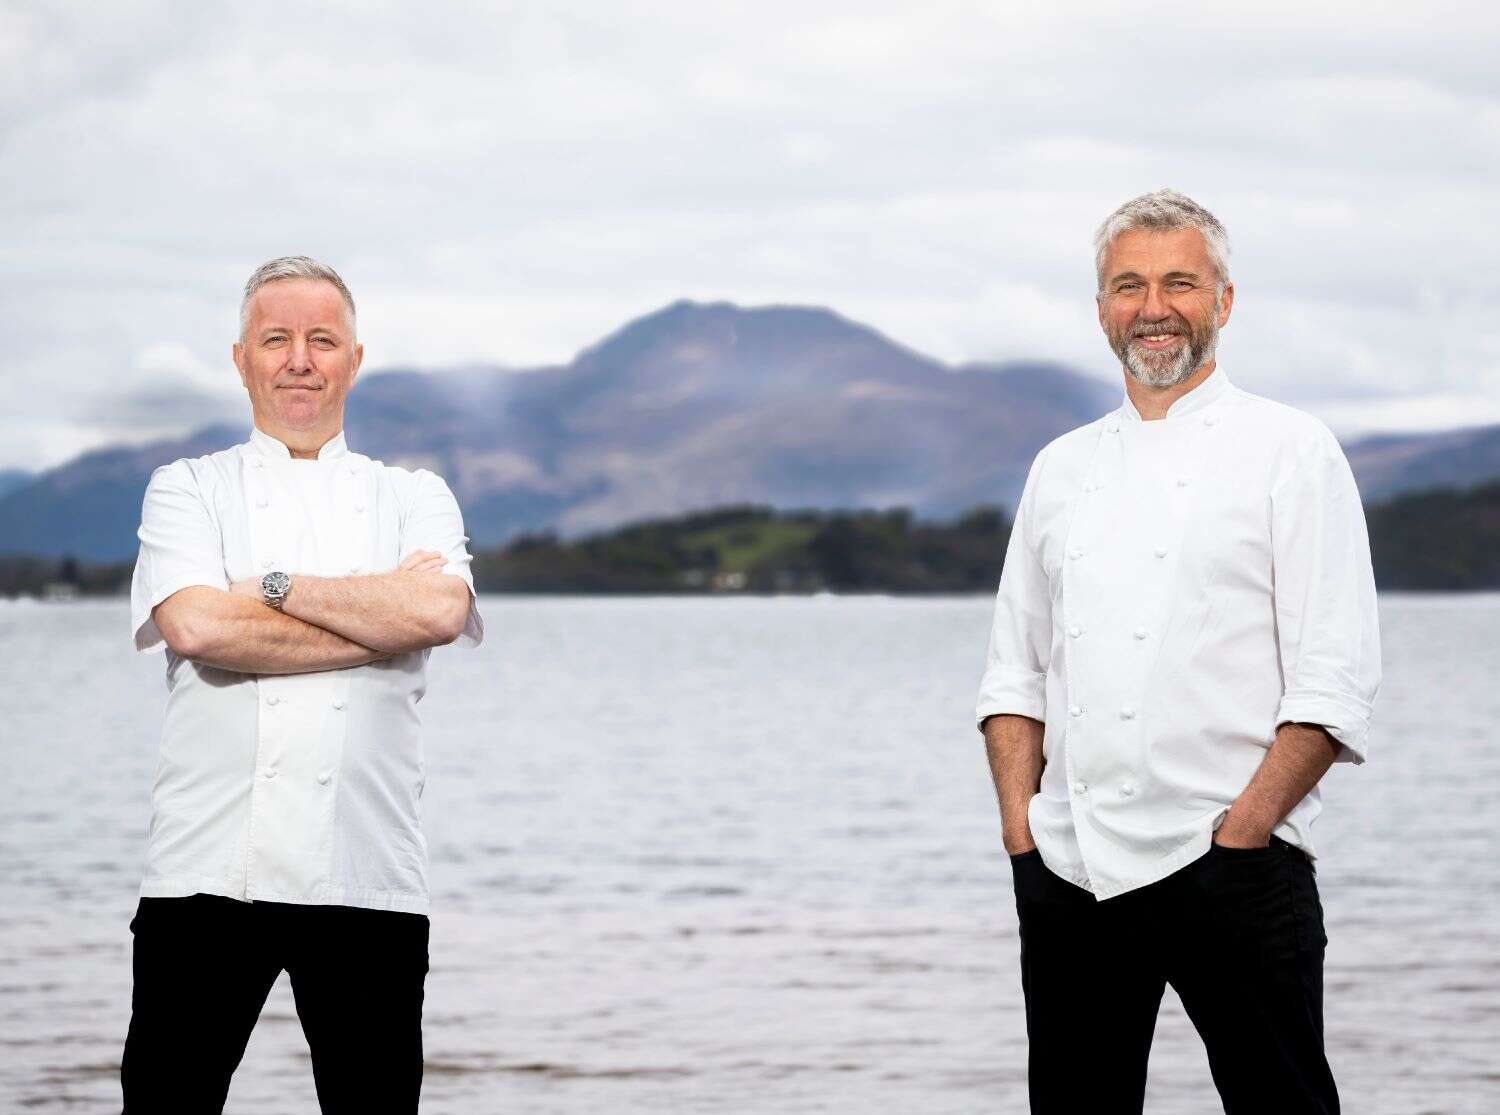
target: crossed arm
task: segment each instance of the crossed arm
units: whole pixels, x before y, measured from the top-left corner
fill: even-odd
[[[345,668],[452,642],[462,632],[469,609],[469,588],[460,578],[442,573],[443,556],[433,551],[416,551],[390,573],[329,579],[298,575],[280,611],[266,606],[261,597],[258,578],[235,582],[227,591],[203,586],[184,588],[157,605],[151,614],[166,643],[178,655],[206,665],[241,673],[286,674]]]
[[[1265,846],[1277,825],[1315,787],[1339,753],[1340,745],[1322,725],[1290,722],[1279,725],[1274,741],[1248,785],[1234,801],[1214,837],[1215,842],[1233,847]],[[1001,811],[1004,847],[1011,854],[1019,854],[1035,847],[1029,827],[1028,808],[1031,797],[1038,792],[1043,765],[1043,723],[1018,715],[994,715],[984,721],[983,728],[988,758]]]

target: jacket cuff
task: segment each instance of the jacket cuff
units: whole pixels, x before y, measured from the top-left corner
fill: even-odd
[[[976,710],[976,724],[981,731],[984,719],[996,715],[1018,715],[1045,722],[1045,675],[1013,670],[1005,676],[987,675],[982,683]]]
[[[1276,726],[1290,722],[1311,723],[1323,726],[1342,747],[1335,761],[1351,762],[1357,765],[1366,762],[1370,705],[1359,698],[1350,695],[1310,689],[1292,689],[1285,692],[1276,716]]]

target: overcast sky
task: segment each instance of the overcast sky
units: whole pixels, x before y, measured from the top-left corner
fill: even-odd
[[[876,2],[397,4],[29,4],[0,6],[0,146],[3,157],[0,466],[46,467],[94,445],[173,432],[247,411],[229,357],[240,285],[270,255],[313,253],[342,271],[359,301],[368,367],[559,363],[632,317],[680,297],[824,304],[946,361],[1050,357],[1120,381],[1093,317],[1090,233],[1115,203],[1163,184],[1191,193],[1229,226],[1238,299],[1220,362],[1241,386],[1307,407],[1343,433],[1500,421],[1500,91],[1495,4],[1266,3],[1240,5]]]

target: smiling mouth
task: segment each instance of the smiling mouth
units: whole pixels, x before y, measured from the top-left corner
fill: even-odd
[[[1177,340],[1183,334],[1175,333],[1161,333],[1157,334],[1135,334],[1133,340],[1142,342],[1151,346],[1162,346]]]

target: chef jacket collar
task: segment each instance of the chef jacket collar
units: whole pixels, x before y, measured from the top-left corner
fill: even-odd
[[[1219,397],[1231,385],[1221,367],[1217,365],[1207,378],[1191,390],[1174,400],[1167,410],[1164,420],[1169,421],[1202,409]],[[1121,412],[1123,418],[1140,422],[1144,421],[1126,392]]]
[[[285,444],[256,427],[252,427],[249,444],[264,457],[284,460],[291,459],[291,452]],[[339,458],[349,454],[344,433],[341,429],[320,448],[316,459],[321,461]]]

